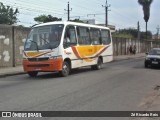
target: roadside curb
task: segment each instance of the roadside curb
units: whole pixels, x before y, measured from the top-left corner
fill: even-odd
[[[26,72],[14,72],[12,73],[1,74],[0,77],[0,78],[4,78],[5,77],[18,75],[26,74]]]
[[[130,56],[131,57],[121,58],[113,58],[113,61],[120,61],[132,59],[144,58],[146,56],[140,56],[136,57]]]

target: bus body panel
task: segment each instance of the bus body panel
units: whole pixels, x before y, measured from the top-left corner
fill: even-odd
[[[103,63],[110,62],[114,59],[113,58],[112,46],[110,45],[107,46],[103,45],[95,46],[95,45],[93,46],[73,46],[68,48],[64,50],[64,59],[66,58],[70,58],[72,63],[72,68],[75,68],[85,66],[93,65],[97,64],[97,60],[100,55],[103,59]]]

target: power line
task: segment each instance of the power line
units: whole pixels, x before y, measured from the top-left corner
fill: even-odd
[[[14,1],[10,2],[12,1],[6,0],[5,3],[5,5],[8,5],[14,8],[17,8],[21,10],[19,11],[23,11],[18,14],[21,15],[21,14],[30,16],[30,15],[34,16],[35,14],[33,13],[41,13],[41,14],[50,12],[50,13],[60,15],[63,17],[64,17],[64,14],[59,14],[58,11],[58,9],[54,10],[48,9],[48,7],[45,7],[45,10],[43,6],[42,8],[41,5],[38,5],[39,0],[35,5],[34,3],[30,3],[29,1],[18,0]],[[75,12],[79,14],[78,15],[81,15],[81,17],[86,17],[84,15],[85,15],[87,14],[83,14],[83,16],[82,15],[79,11],[79,13],[77,11]],[[74,6],[77,6],[85,9],[86,11],[88,10],[90,10],[84,7],[78,6],[77,4]],[[56,13],[53,13],[53,11],[57,11]],[[27,13],[24,11],[28,11]],[[75,14],[76,17],[77,15],[78,14]],[[20,3],[23,2],[23,4]],[[20,22],[22,22],[21,20]],[[7,2],[8,1],[8,4]]]
[[[16,5],[6,4],[3,5],[8,5],[14,8],[16,8],[24,10],[34,12],[43,14],[41,13],[49,13],[54,14],[61,15],[63,14],[55,13],[51,12],[53,11],[46,10],[40,9],[42,10],[39,9],[29,8]],[[20,14],[21,14],[21,13],[20,12]]]
[[[83,10],[88,11],[93,11],[98,12],[100,11],[95,11],[95,9],[90,9],[89,7],[85,7],[79,4],[72,3],[72,7],[73,5],[80,8]],[[85,0],[85,2],[88,2],[86,5],[90,4],[90,2],[89,2]],[[64,1],[62,0],[58,0],[60,1],[64,3]],[[82,9],[82,8],[83,8],[84,9]],[[73,12],[74,12],[74,11],[73,10]]]
[[[30,3],[22,0],[16,0],[17,2],[13,5],[7,3],[7,5],[13,6],[14,8],[18,8],[17,7],[22,10],[29,11],[31,11],[33,15],[33,12],[39,13],[43,14],[41,13],[47,13],[53,11],[57,11],[56,13],[52,13],[52,14],[56,14],[59,15],[64,16],[64,14],[59,14],[57,9],[56,10],[46,9],[46,8],[45,6],[45,10],[44,12],[44,8],[40,8],[40,5],[37,7],[38,4],[33,4],[33,2],[31,7],[31,5],[28,5],[32,3]],[[82,16],[82,14],[77,12],[76,10],[76,12],[77,14],[74,15],[77,16],[77,15],[78,14]],[[84,7],[82,7],[86,10],[90,10],[88,9]],[[20,2],[23,2],[23,4],[18,3]],[[78,6],[76,3],[76,6],[80,7],[82,6]],[[18,13],[21,14],[21,13],[22,12]],[[83,16],[85,15],[84,13]],[[28,4],[26,4],[27,2]],[[23,12],[22,14],[24,14]]]
[[[24,4],[22,5],[23,4],[16,3],[13,5],[7,3],[5,5],[13,6],[12,7],[17,8],[18,7],[18,9],[24,10],[24,11],[29,11],[29,12],[32,12],[32,15],[34,11],[35,13],[40,13],[41,12],[41,15],[42,13],[48,13],[48,12],[51,13],[52,11],[55,11],[55,10],[51,10],[51,9],[46,9],[44,10],[44,8],[40,8],[40,7],[37,8],[36,6],[34,7],[29,5],[25,5],[25,7],[23,7],[24,6]],[[60,13],[57,12],[56,13],[52,13],[52,14],[56,14],[59,15],[63,17],[64,16],[64,14],[59,14],[62,13],[62,11]],[[75,16],[77,16],[77,14],[80,14],[80,13],[76,12],[76,15]],[[85,14],[83,14],[83,17]],[[35,5],[34,3],[33,5]],[[19,14],[21,14],[20,12]],[[20,1],[20,0],[17,0]],[[26,2],[25,3],[26,3]],[[31,8],[32,7],[32,8]],[[56,10],[57,11],[57,10]],[[28,14],[27,14],[28,15]],[[82,15],[81,16],[82,16]]]
[[[15,0],[18,2],[22,2],[24,6],[24,3],[27,3],[31,5],[34,5],[36,6],[36,9],[38,7],[39,9],[40,5],[42,9],[43,8],[44,10],[45,7],[45,9],[57,11],[62,12],[62,10],[57,9],[53,9],[53,6],[51,7],[48,6],[48,5],[52,5],[51,4],[47,2],[45,0],[45,2],[41,2],[43,5],[43,6],[42,8],[42,5],[38,4],[38,3],[34,4],[32,1],[32,3],[27,1],[21,0]],[[47,5],[47,7],[44,6],[44,4],[44,3],[48,3]],[[41,1],[39,0],[38,2],[39,2]],[[51,8],[52,8],[52,9],[48,9]],[[32,7],[33,6],[31,6],[31,7]]]
[[[59,14],[58,11],[59,10],[50,9],[46,9],[45,7],[45,9],[41,7],[37,6],[39,7],[36,6],[38,5],[32,4],[32,6],[28,5],[23,4],[25,3],[22,4],[18,3],[14,3],[14,5],[6,3],[4,3],[4,5],[8,5],[12,7],[17,8],[18,7],[20,9],[34,12],[37,11],[35,12],[41,13],[45,12],[45,13],[49,12],[53,14],[63,15],[60,13],[63,11],[59,11]],[[56,13],[53,13],[53,11],[57,11]],[[8,2],[9,2],[9,1],[8,0]],[[34,5],[35,5],[35,6],[34,7]],[[38,9],[37,10],[37,8],[38,8]]]
[[[97,15],[104,15],[106,13],[96,13],[94,14],[87,14],[87,18],[89,16],[94,16],[95,17]]]

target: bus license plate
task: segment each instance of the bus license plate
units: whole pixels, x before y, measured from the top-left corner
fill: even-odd
[[[42,69],[40,68],[35,68],[35,71],[40,71]]]

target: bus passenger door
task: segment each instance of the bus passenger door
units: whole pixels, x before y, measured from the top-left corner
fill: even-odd
[[[64,51],[64,58],[69,58],[71,61],[71,67],[74,68],[80,67],[82,63],[82,60],[79,55],[77,49],[77,39],[76,35],[75,26],[69,25],[66,27],[63,43]]]

